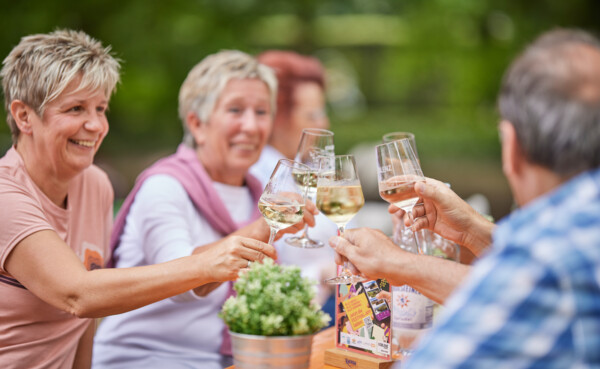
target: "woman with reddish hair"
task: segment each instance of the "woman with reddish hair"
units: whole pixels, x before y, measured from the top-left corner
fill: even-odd
[[[270,50],[262,53],[257,58],[259,62],[270,67],[275,71],[278,81],[277,107],[272,132],[267,145],[264,149],[259,160],[251,169],[251,173],[260,179],[266,182],[279,159],[284,158],[294,159],[299,143],[304,128],[315,128],[328,129],[329,121],[325,112],[325,82],[324,67],[316,58],[302,55],[289,51]]]

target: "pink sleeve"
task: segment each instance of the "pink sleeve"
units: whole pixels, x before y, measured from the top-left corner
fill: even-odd
[[[7,257],[16,245],[28,236],[38,231],[46,229],[54,229],[48,222],[40,205],[32,195],[23,187],[17,184],[9,178],[4,177],[0,177],[0,230],[0,271],[6,273],[4,268]]]

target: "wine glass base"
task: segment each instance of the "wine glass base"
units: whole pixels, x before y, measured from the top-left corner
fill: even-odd
[[[363,282],[367,280],[367,279],[361,276],[357,275],[339,275],[339,276],[328,279],[325,280],[324,283],[329,284],[337,284],[335,285],[344,284],[353,284],[359,282]]]
[[[305,248],[310,249],[317,248],[321,248],[324,246],[323,242],[316,240],[314,240],[304,237],[293,236],[293,237],[286,238],[285,241],[288,245],[300,248]]]

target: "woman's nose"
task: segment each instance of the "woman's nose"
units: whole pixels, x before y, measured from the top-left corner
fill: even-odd
[[[102,131],[107,123],[105,118],[104,115],[100,116],[97,114],[90,114],[87,118],[86,122],[84,126],[87,130],[94,131]]]
[[[256,130],[258,126],[258,119],[257,115],[254,111],[250,110],[247,110],[243,116],[242,119],[242,128],[243,130],[252,131]]]

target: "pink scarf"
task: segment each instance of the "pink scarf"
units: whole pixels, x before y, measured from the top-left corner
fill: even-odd
[[[180,182],[197,209],[207,220],[212,227],[221,234],[225,236],[261,217],[257,207],[255,208],[250,221],[239,224],[234,222],[213,186],[213,182],[198,159],[194,150],[184,145],[180,144],[175,154],[159,160],[140,174],[136,180],[136,184],[123,203],[115,220],[110,242],[112,256],[107,266],[112,268],[116,264],[114,250],[118,247],[128,213],[137,193],[146,179],[153,175],[160,174],[171,175]],[[257,204],[263,189],[261,183],[248,173],[244,180]],[[225,355],[231,355],[231,341],[226,327],[223,336],[223,343],[220,352]],[[229,293],[227,297],[234,295],[231,281],[229,284]]]

